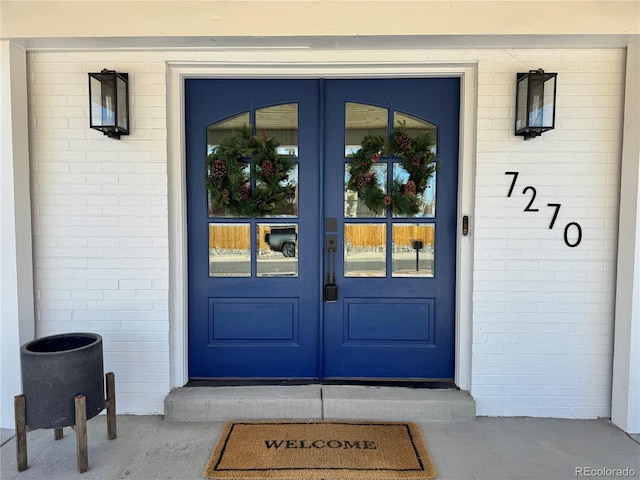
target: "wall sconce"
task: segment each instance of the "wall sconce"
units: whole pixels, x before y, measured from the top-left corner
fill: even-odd
[[[545,73],[543,69],[531,70],[527,73],[517,73],[516,98],[515,136],[524,136],[524,140],[540,136],[543,132],[554,129],[555,119],[555,105],[557,73]]]
[[[118,73],[113,70],[104,69],[98,73],[89,73],[90,121],[90,128],[99,130],[109,137],[119,139],[121,135],[129,135],[129,108],[128,73]]]

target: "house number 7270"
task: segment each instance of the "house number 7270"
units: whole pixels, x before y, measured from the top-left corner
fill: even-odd
[[[571,221],[564,227],[564,241],[567,246],[572,247],[576,247],[582,242],[582,229],[579,223]],[[539,209],[534,207],[537,193],[535,186],[526,186],[522,191],[522,195],[530,195],[530,199],[527,205],[524,209],[525,212],[539,212]],[[561,208],[561,204],[557,203],[548,203],[547,206],[555,209],[552,216],[549,226],[549,229],[553,229],[557,218]],[[511,197],[515,187],[519,172],[507,171],[504,175],[511,175],[513,178],[508,192],[506,197]],[[569,238],[569,233],[571,229],[575,229],[577,233],[575,239],[571,240]]]

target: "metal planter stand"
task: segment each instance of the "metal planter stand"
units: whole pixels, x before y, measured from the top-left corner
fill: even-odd
[[[27,343],[21,347],[21,357],[23,394],[14,397],[17,465],[18,471],[27,470],[27,429],[54,428],[55,441],[63,438],[63,427],[71,426],[76,434],[77,462],[79,472],[83,473],[88,470],[87,427],[87,420],[92,418],[106,408],[108,437],[111,441],[117,437],[116,426],[115,377],[113,371],[104,375],[102,352],[102,336],[91,333],[70,333],[41,338]]]

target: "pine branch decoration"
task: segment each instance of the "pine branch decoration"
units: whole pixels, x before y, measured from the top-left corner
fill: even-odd
[[[236,134],[224,138],[206,160],[206,185],[212,206],[232,215],[246,217],[261,217],[281,212],[291,201],[295,194],[295,184],[289,179],[296,163],[277,153],[278,141],[264,134],[260,137],[252,135],[250,125],[244,125],[236,130]],[[360,149],[353,156],[349,166],[349,178],[346,189],[356,192],[359,200],[377,215],[388,209],[398,216],[412,216],[419,213],[422,197],[430,179],[441,168],[432,151],[433,143],[429,132],[422,132],[414,138],[407,133],[406,125],[403,121],[392,132],[388,140],[379,135],[368,135],[364,137]],[[408,177],[404,182],[397,178],[392,181],[391,192],[384,192],[383,183],[387,180],[379,178],[374,166],[383,157],[398,158]]]
[[[362,201],[367,208],[376,214],[380,214],[387,209],[391,209],[394,215],[403,216],[412,216],[419,213],[422,197],[430,179],[440,167],[440,162],[435,160],[435,156],[432,151],[433,143],[429,132],[422,132],[414,138],[407,133],[406,124],[402,122],[393,130],[388,141],[378,135],[368,135],[363,139],[360,150],[354,154],[349,167],[350,178],[347,185],[348,189],[357,193],[358,199]],[[393,180],[390,194],[385,193],[382,183],[385,179],[379,179],[372,167],[382,157],[391,157],[400,159],[400,166],[408,173],[408,178],[404,183],[398,179]]]
[[[246,217],[261,217],[279,212],[289,204],[295,193],[295,187],[290,178],[295,163],[277,154],[278,141],[264,134],[260,137],[252,135],[250,125],[245,125],[236,129],[236,134],[224,138],[206,160],[207,173],[205,183],[212,206],[217,209],[222,209],[228,214]],[[255,188],[251,189],[253,176]]]

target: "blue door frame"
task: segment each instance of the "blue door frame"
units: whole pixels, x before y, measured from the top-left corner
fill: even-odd
[[[459,79],[327,80],[255,80],[241,79],[213,80],[195,79],[186,81],[185,92],[187,171],[189,346],[189,375],[191,379],[216,378],[259,379],[263,378],[332,379],[453,379],[454,359],[455,264],[459,94]],[[437,125],[437,153],[443,165],[437,176],[436,216],[418,220],[387,217],[373,220],[344,218],[345,138],[345,102],[374,105],[392,112],[403,112]],[[207,150],[207,126],[243,112],[250,112],[251,120],[256,109],[287,103],[298,103],[299,151],[298,155],[299,209],[298,218],[210,218],[204,181]],[[379,278],[360,278],[344,276],[344,233],[347,224],[370,223],[384,224],[389,246],[395,225],[420,222],[435,226],[434,275],[427,278],[392,278],[391,248],[387,249],[385,277]],[[295,223],[298,234],[298,275],[290,278],[265,278],[256,276],[257,231],[263,223]],[[209,233],[211,224],[249,226],[252,271],[249,277],[211,278],[209,268]],[[323,285],[328,275],[329,257],[324,247],[324,234],[335,234],[339,246],[334,257],[338,302],[323,303]],[[326,233],[327,218],[337,219]]]

